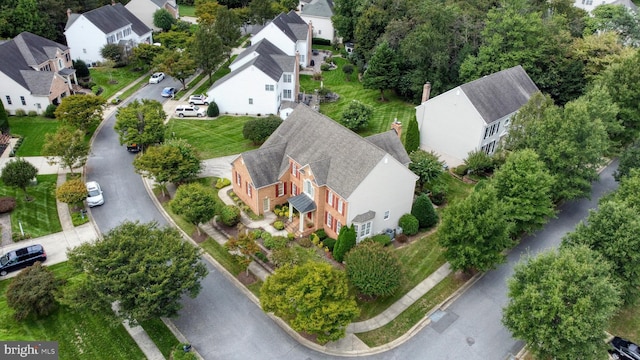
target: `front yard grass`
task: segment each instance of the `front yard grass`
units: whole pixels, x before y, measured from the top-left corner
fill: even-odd
[[[42,150],[45,140],[45,135],[49,133],[53,134],[56,132],[59,124],[57,120],[53,119],[49,119],[41,116],[30,116],[22,117],[10,116],[9,121],[10,131],[13,136],[19,136],[24,139],[17,150],[15,155],[20,157],[29,156],[39,156],[42,154]]]
[[[195,6],[181,5],[183,4],[179,5],[179,12],[180,16],[184,16],[195,17]]]
[[[27,202],[24,193],[21,189],[7,186],[0,182],[0,196],[10,196],[16,199],[17,205],[11,214],[12,233],[20,233],[20,222],[25,233],[34,238],[62,231],[57,210],[55,192],[57,177],[56,173],[51,175],[37,175],[37,185],[27,187],[27,193],[32,200]]]
[[[406,102],[390,91],[385,91],[385,103],[379,100],[380,94],[378,90],[364,89],[362,85],[357,79],[357,70],[351,76],[351,81],[345,81],[345,75],[342,71],[342,66],[348,63],[347,59],[339,58],[333,58],[338,68],[335,70],[322,72],[324,87],[340,95],[338,101],[331,103],[324,103],[320,105],[320,112],[339,122],[342,113],[350,102],[354,100],[373,106],[374,110],[372,118],[367,129],[359,132],[361,136],[368,136],[390,130],[392,122],[396,119],[406,127],[410,119],[415,116],[415,105]],[[313,94],[315,90],[320,88],[320,81],[313,80],[310,75],[300,75],[300,91],[309,94]]]
[[[161,353],[169,360],[171,352],[180,342],[178,340],[161,319],[157,318],[145,321],[139,323],[153,341],[158,347]]]
[[[622,337],[630,340],[637,344],[640,343],[640,307],[631,305],[621,308],[616,316],[612,320],[609,325],[608,332],[613,335]]]
[[[129,65],[127,66],[118,68],[102,67],[95,67],[90,69],[90,72],[92,81],[103,88],[103,92],[99,95],[107,100],[117,92],[136,80],[144,74],[143,72],[137,72],[133,71],[133,65]]]
[[[61,359],[106,359],[145,359],[144,355],[137,345],[122,325],[114,326],[103,316],[93,311],[80,311],[61,306],[52,314],[48,317],[36,320],[30,319],[18,323],[13,317],[13,310],[9,309],[6,299],[6,291],[11,279],[0,281],[0,340],[7,341],[58,341],[59,347],[59,355]],[[58,278],[69,279],[76,276],[66,262],[50,266]]]
[[[244,139],[242,131],[245,122],[255,118],[247,116],[221,116],[212,120],[198,120],[172,119],[168,122],[167,131],[167,138],[174,137],[185,139],[198,150],[201,159],[206,159],[237,154],[257,148],[251,141]]]

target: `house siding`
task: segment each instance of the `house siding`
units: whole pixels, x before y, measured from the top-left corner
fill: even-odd
[[[15,111],[19,109],[23,110],[27,112],[32,110],[42,113],[50,103],[47,96],[35,96],[31,94],[29,90],[26,89],[0,71],[0,84],[2,84],[0,90],[0,97],[4,107],[10,114],[15,114]],[[20,97],[24,96],[27,105],[22,105]],[[11,104],[8,103],[6,96],[9,96],[11,100]],[[42,109],[37,109],[37,104],[41,104]]]
[[[311,24],[313,28],[313,32],[312,37],[316,38],[320,38],[328,40],[333,41],[335,37],[333,25],[330,18],[328,18],[303,14],[301,12],[300,16],[304,21]]]
[[[304,61],[300,62],[301,66],[306,67],[308,66],[308,62],[311,54],[311,40],[312,42],[311,34],[308,34],[308,37],[306,41],[300,41],[294,42],[275,25],[273,23],[269,23],[268,25],[252,37],[251,43],[255,44],[261,40],[266,39],[286,54],[290,56],[295,56],[296,52],[299,52],[304,57]]]
[[[280,103],[279,96],[283,90],[279,86],[279,82],[272,79],[254,66],[251,66],[210,90],[208,94],[209,99],[215,101],[219,108],[221,114],[259,114],[263,115],[272,114],[277,114],[279,109]],[[274,91],[265,91],[265,84],[274,85]],[[253,99],[253,104],[249,104],[249,98]]]
[[[234,192],[245,204],[249,206],[254,213],[258,214],[262,214],[258,201],[261,192],[252,187],[253,182],[247,169],[243,162],[242,157],[239,158],[232,162],[232,183]],[[251,186],[251,195],[248,194],[247,185]],[[239,184],[237,175],[239,175],[240,179]]]
[[[102,60],[102,56],[100,54],[100,49],[107,43],[105,34],[87,19],[83,16],[80,16],[64,33],[69,47],[74,58],[84,60],[88,65]]]

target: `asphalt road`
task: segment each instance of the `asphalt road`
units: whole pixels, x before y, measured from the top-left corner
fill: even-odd
[[[618,163],[614,163],[603,171],[598,182],[594,183],[591,199],[584,199],[563,204],[557,218],[550,221],[543,230],[524,239],[509,255],[508,262],[489,272],[447,308],[432,314],[432,323],[402,345],[386,352],[365,357],[369,359],[433,359],[502,360],[519,351],[524,344],[515,340],[501,324],[501,309],[506,303],[506,279],[512,274],[514,265],[522,256],[558,246],[563,235],[572,230],[579,221],[587,216],[589,209],[595,208],[600,197],[617,186],[611,175]],[[339,358],[316,352],[301,345],[290,337],[214,267],[208,264],[210,274],[202,281],[203,289],[196,299],[184,297],[183,308],[174,323],[205,359],[244,360],[293,359],[310,360]],[[105,232],[126,220],[155,221],[163,225],[167,223],[150,200],[139,176],[134,173],[131,163],[133,156],[120,146],[113,128],[115,120],[112,115],[96,136],[90,158],[87,163],[87,179],[99,181],[105,193],[105,205],[91,209],[100,231]],[[151,98],[164,101],[159,95],[161,87],[179,85],[168,79],[161,83],[147,86],[139,91],[135,98]]]

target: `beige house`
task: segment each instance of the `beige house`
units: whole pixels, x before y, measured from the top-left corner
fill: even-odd
[[[153,20],[153,15],[157,10],[164,9],[168,11],[175,19],[179,19],[179,8],[175,0],[130,0],[124,7],[139,19],[148,27],[156,31],[162,30],[155,26]]]

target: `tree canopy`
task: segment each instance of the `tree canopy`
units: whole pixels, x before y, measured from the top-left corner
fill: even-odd
[[[199,183],[192,183],[179,186],[174,198],[170,203],[171,210],[182,216],[189,222],[196,225],[198,233],[200,233],[198,223],[205,223],[213,218],[216,213],[216,207],[217,199],[212,189]]]
[[[362,82],[364,87],[370,89],[375,89],[380,91],[380,100],[385,102],[384,91],[386,89],[394,89],[397,85],[400,71],[395,51],[389,47],[388,42],[383,42],[382,44],[378,45],[371,59],[368,63],[368,66],[363,75]]]
[[[175,50],[168,50],[157,55],[154,60],[154,64],[157,69],[180,81],[184,89],[186,89],[186,79],[194,74],[197,69],[197,63],[189,52],[173,49]]]
[[[378,296],[385,297],[394,295],[401,285],[402,275],[402,266],[396,254],[392,251],[381,244],[370,240],[365,240],[350,250],[345,257],[346,265],[345,269],[347,277],[352,285],[357,288],[359,292],[365,295],[376,297]]]
[[[5,185],[16,187],[22,189],[25,195],[25,198],[28,198],[26,188],[36,176],[38,172],[37,168],[29,162],[21,158],[17,158],[8,162],[2,170],[0,178]]]
[[[309,262],[302,265],[290,266],[284,266],[276,270],[274,274],[267,278],[260,290],[260,297],[262,309],[267,312],[271,312],[287,321],[294,330],[316,335],[319,342],[324,343],[337,340],[345,336],[346,326],[360,313],[355,300],[350,293],[345,273],[333,268],[330,264],[318,262]]]
[[[352,100],[345,109],[342,113],[340,121],[343,125],[353,131],[358,131],[367,127],[372,116],[374,111],[372,106],[368,105],[356,100]]]
[[[60,104],[56,109],[54,114],[57,120],[64,124],[68,125],[81,130],[85,133],[89,133],[90,129],[99,125],[103,118],[103,112],[106,101],[102,97],[90,95],[71,95],[63,98]]]
[[[146,177],[151,178],[161,186],[164,193],[164,187],[167,182],[176,183],[176,184],[194,179],[201,170],[201,163],[194,148],[183,139],[172,139],[161,145],[149,147],[146,152],[135,158],[133,164],[136,172]]]
[[[176,18],[167,10],[162,8],[155,11],[153,15],[153,25],[165,31],[169,31],[176,22]]]
[[[444,164],[435,153],[417,149],[409,154],[411,161],[409,165],[409,169],[416,174],[419,178],[417,182],[417,188],[420,192],[424,187],[424,185],[437,179],[443,172],[443,168]]]
[[[93,309],[107,315],[112,313],[111,304],[117,301],[119,310],[115,320],[127,319],[134,322],[160,317],[175,316],[181,307],[181,299],[183,295],[196,296],[201,289],[200,280],[207,275],[207,269],[200,259],[200,250],[183,240],[178,230],[171,228],[161,228],[155,223],[124,222],[104,235],[103,240],[82,244],[68,252],[69,265],[85,274],[81,281],[64,294],[65,303],[71,306]]]
[[[204,23],[206,24],[200,24],[194,35],[191,48],[191,53],[196,63],[208,76],[210,85],[212,82],[212,74],[224,60],[226,55],[225,44],[217,32],[214,25]]]
[[[48,315],[54,311],[57,307],[57,303],[55,299],[55,295],[62,282],[56,278],[53,272],[38,261],[33,265],[28,267],[17,275],[9,285],[6,292],[7,305],[14,310],[14,318],[17,320],[24,320],[32,314],[36,317],[43,317]]]
[[[74,130],[66,126],[58,127],[56,134],[45,133],[45,142],[42,149],[42,154],[46,156],[50,164],[58,163],[67,168],[73,173],[73,169],[82,167],[86,163],[89,152],[89,144],[85,141],[83,131],[78,129]]]
[[[255,144],[261,144],[265,142],[268,138],[282,123],[282,119],[278,116],[269,116],[265,118],[259,118],[250,120],[246,122],[243,126],[243,131],[242,131],[244,139],[251,140]]]
[[[141,102],[136,99],[125,107],[118,108],[116,115],[116,122],[113,129],[118,133],[120,144],[138,144],[143,150],[148,146],[164,142],[165,128],[164,122],[167,116],[163,109],[162,104],[154,100],[143,99]]]

